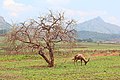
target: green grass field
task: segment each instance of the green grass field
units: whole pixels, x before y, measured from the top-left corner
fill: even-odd
[[[1,55],[0,58],[0,80],[120,80],[120,56],[109,56],[95,57],[91,57],[91,59],[89,63],[85,66],[86,65],[81,66],[79,62],[77,65],[74,65],[72,60],[70,59],[73,57],[69,56],[56,56],[55,61],[55,67],[51,68],[48,68],[46,62],[38,55]]]
[[[91,58],[89,63],[85,66],[84,64],[82,67],[79,61],[77,65],[74,65],[74,64],[72,60],[73,56],[77,53],[73,51],[87,50],[120,50],[120,45],[118,44],[102,44],[98,45],[97,43],[77,43],[77,47],[74,47],[74,45],[71,49],[70,47],[66,48],[59,48],[60,43],[56,49],[57,52],[55,52],[55,67],[51,68],[48,68],[46,62],[37,54],[24,54],[12,55],[8,53],[6,54],[4,54],[4,50],[0,50],[0,80],[120,80],[120,56],[92,56],[90,55],[94,53],[85,53],[89,59],[89,57]],[[1,47],[6,45],[1,42],[0,45]],[[66,44],[62,46],[61,47],[65,46],[69,46]],[[69,51],[72,49],[73,52]],[[67,52],[69,53],[66,53]]]

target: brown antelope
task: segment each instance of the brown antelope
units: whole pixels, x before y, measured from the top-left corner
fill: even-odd
[[[77,63],[78,59],[79,60],[81,61],[81,65],[82,65],[82,61],[84,61],[85,65],[89,62],[90,58],[87,60],[85,58],[83,54],[77,54],[77,56],[76,54],[72,60],[74,60],[74,64]]]

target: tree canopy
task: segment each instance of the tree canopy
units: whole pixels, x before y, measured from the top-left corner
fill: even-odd
[[[7,39],[10,44],[10,45],[15,46],[12,48],[20,49],[25,48],[23,49],[27,48],[25,49],[29,48],[32,49],[37,50],[38,54],[42,56],[48,64],[49,67],[53,67],[54,65],[54,47],[55,43],[57,43],[63,41],[68,42],[75,41],[75,31],[73,27],[75,25],[75,21],[73,20],[69,20],[64,17],[64,13],[53,13],[51,10],[48,15],[38,17],[38,19],[37,20],[33,19],[31,19],[22,23],[13,25],[13,27],[7,36],[8,39]],[[49,56],[49,57],[45,55],[48,54]],[[48,53],[46,51],[47,49]]]

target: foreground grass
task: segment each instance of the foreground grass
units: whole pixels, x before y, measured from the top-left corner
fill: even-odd
[[[78,65],[74,65],[71,59],[71,56],[68,57],[64,56],[57,56],[55,60],[55,67],[51,68],[48,68],[46,62],[38,55],[0,55],[0,80],[120,80],[120,56],[111,56],[95,57],[91,57],[91,61],[85,66],[86,65],[81,66],[79,62]]]

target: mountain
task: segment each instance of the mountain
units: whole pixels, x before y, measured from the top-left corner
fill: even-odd
[[[115,25],[110,23],[105,22],[101,17],[96,17],[96,18],[86,21],[77,25],[76,30],[79,31],[85,31],[96,32],[100,33],[113,34],[120,34],[120,26]]]
[[[94,41],[101,41],[114,40],[119,40],[120,42],[120,34],[111,34],[101,33],[88,31],[78,31],[77,34],[77,39],[82,39],[80,40],[87,39],[92,39]]]
[[[0,18],[0,34],[4,34],[5,33],[10,29],[11,25],[5,21],[3,17],[1,15]]]

